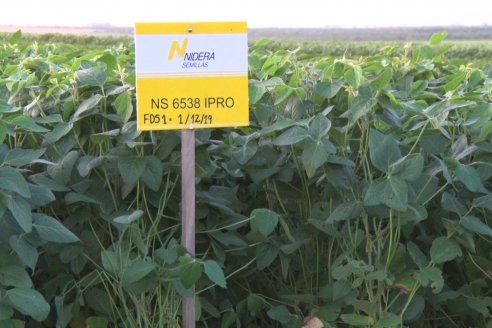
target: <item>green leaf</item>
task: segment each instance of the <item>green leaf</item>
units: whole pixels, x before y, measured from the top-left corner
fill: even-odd
[[[244,144],[234,148],[232,152],[233,157],[240,165],[244,165],[245,164],[256,154],[258,149],[258,145],[256,141],[246,141]]]
[[[440,43],[445,40],[448,34],[447,32],[438,32],[440,33],[435,33],[430,37],[429,42],[432,45],[436,45]]]
[[[53,129],[53,130],[45,134],[44,137],[45,141],[50,144],[54,144],[67,134],[72,131],[73,127],[73,122],[59,122]]]
[[[480,176],[474,167],[467,165],[459,164],[457,167],[455,172],[457,177],[467,188],[469,190],[473,192],[482,192],[486,193],[488,191],[484,187],[481,181]]]
[[[121,265],[120,257],[119,256],[116,252],[106,250],[101,252],[101,261],[104,269],[109,272],[112,273],[116,273],[120,271]]]
[[[107,319],[103,317],[88,317],[86,321],[86,328],[107,328],[109,323]]]
[[[193,261],[191,262],[186,264],[180,267],[179,274],[182,283],[185,288],[190,288],[199,280],[201,276],[203,271],[203,267],[201,263]]]
[[[282,323],[286,323],[289,322],[290,318],[290,313],[286,306],[282,305],[272,307],[270,310],[268,310],[267,314],[270,318],[274,320]]]
[[[346,71],[344,75],[345,81],[355,89],[357,89],[360,85],[362,81],[363,73],[362,68],[359,66],[355,66],[350,68]]]
[[[15,252],[23,264],[29,267],[33,272],[35,269],[35,267],[38,260],[38,253],[36,248],[28,243],[24,238],[14,235],[9,238],[9,244]]]
[[[331,122],[322,114],[320,113],[319,112],[311,122],[308,131],[310,136],[316,141],[318,141],[322,139],[328,132],[331,126]]]
[[[336,222],[348,220],[353,219],[358,217],[362,214],[363,210],[362,204],[357,201],[348,201],[350,202],[343,203],[336,207],[324,223],[328,224],[332,224]]]
[[[392,177],[388,178],[381,178],[370,183],[365,193],[364,200],[364,205],[371,206],[382,204],[389,206],[389,207],[399,211],[405,211],[408,207],[408,186],[406,182],[396,177]]]
[[[279,252],[279,248],[272,244],[268,243],[264,243],[259,245],[256,247],[256,266],[258,270],[262,270],[266,268],[273,263],[273,262],[277,257]]]
[[[156,266],[154,263],[148,261],[142,260],[135,260],[125,269],[122,275],[121,281],[124,288],[128,287],[132,284],[136,283],[144,278],[153,271],[155,270]]]
[[[492,195],[488,195],[480,197],[474,199],[473,202],[473,206],[475,207],[488,209],[488,210],[492,211]]]
[[[410,256],[416,265],[421,269],[422,269],[428,266],[429,261],[427,257],[420,249],[416,244],[411,241],[407,243],[407,249],[409,253]]]
[[[492,237],[492,228],[487,224],[483,222],[478,218],[473,216],[464,216],[460,222],[461,225],[470,231],[476,233],[487,236]]]
[[[402,321],[401,317],[391,313],[388,313],[381,317],[376,323],[374,327],[375,328],[386,328],[399,327],[402,325]]]
[[[12,308],[9,306],[4,304],[0,304],[0,327],[1,325],[1,321],[4,320],[9,319],[13,316],[14,312]]]
[[[122,121],[126,123],[130,118],[132,114],[133,110],[132,98],[129,92],[123,92],[115,99],[114,104],[115,107],[118,115],[121,117]]]
[[[431,260],[436,264],[442,263],[454,260],[456,258],[462,256],[462,252],[460,246],[453,240],[448,239],[445,237],[439,237],[433,241],[430,251]]]
[[[79,241],[79,238],[76,236],[61,223],[57,220],[53,218],[43,214],[39,213],[34,213],[33,216],[34,221],[33,225],[35,229],[39,235],[43,240],[58,243],[70,243]]]
[[[127,156],[125,157],[120,157],[118,160],[118,168],[120,172],[122,178],[126,185],[135,185],[144,172],[147,165],[147,161],[144,157],[132,156]]]
[[[467,209],[461,202],[452,195],[445,191],[442,195],[441,200],[441,204],[442,208],[448,211],[454,212],[460,216],[464,215],[468,210]]]
[[[30,190],[28,185],[21,173],[17,170],[13,168],[9,167],[0,167],[0,188],[14,192],[25,198],[30,198],[31,196]]]
[[[19,149],[17,148],[9,150],[5,156],[4,160],[3,165],[18,166],[22,166],[30,164],[36,160],[45,153],[45,148],[39,149]]]
[[[330,99],[334,97],[339,91],[342,87],[343,85],[343,81],[339,80],[333,80],[335,81],[327,82],[323,82],[317,83],[314,90],[317,95],[326,99]]]
[[[20,312],[25,315],[29,315],[30,316],[37,321],[40,322],[46,319],[50,311],[50,307],[49,305],[41,294],[35,290],[28,288],[14,288],[7,291],[5,295],[7,300]]]
[[[11,45],[17,44],[20,40],[22,37],[22,33],[20,29],[19,29],[8,38],[8,43]]]
[[[7,128],[6,124],[2,121],[0,121],[0,144],[3,144],[7,135]]]
[[[302,159],[308,178],[313,177],[319,167],[326,163],[329,153],[324,145],[330,142],[323,140],[314,141],[308,138],[308,142],[306,142],[302,155]]]
[[[107,76],[105,68],[106,64],[101,63],[98,65],[85,69],[79,70],[76,72],[78,80],[80,86],[86,86],[84,85],[103,87],[105,82],[106,82]]]
[[[114,222],[127,225],[137,220],[143,216],[144,212],[141,210],[136,210],[130,214],[124,215],[119,216],[113,219]]]
[[[38,208],[42,206],[44,206],[56,200],[55,196],[48,187],[41,185],[31,185],[33,184],[29,185],[29,186],[31,197],[30,201],[29,201],[32,208]]]
[[[278,214],[270,210],[266,209],[256,209],[251,212],[251,220],[252,228],[258,229],[258,230],[263,236],[268,237],[275,229],[278,223],[279,219]]]
[[[256,317],[257,315],[261,313],[266,304],[265,300],[260,296],[255,294],[250,294],[247,299],[248,309],[249,312],[252,317]]]
[[[353,101],[346,112],[345,112],[339,117],[348,118],[351,124],[356,122],[360,118],[368,114],[374,107],[377,103],[377,99],[363,95],[358,95]]]
[[[391,80],[393,76],[393,72],[391,68],[385,68],[382,73],[371,82],[371,87],[376,91],[384,89],[388,84]]]
[[[256,104],[263,96],[266,92],[267,91],[265,87],[259,84],[254,81],[250,81],[248,87],[249,103],[252,104]]]
[[[84,294],[85,302],[89,307],[95,311],[100,314],[111,315],[113,314],[113,303],[108,293],[98,288],[88,288]]]
[[[89,98],[82,101],[76,110],[71,120],[71,122],[77,121],[77,120],[86,115],[90,114],[90,111],[96,107],[99,103],[103,97],[102,95],[98,94],[94,94]]]
[[[4,266],[0,266],[0,284],[6,287],[13,287],[28,288],[32,287],[32,281],[27,273],[24,268],[17,266],[9,265]]]
[[[379,170],[383,172],[387,172],[390,165],[395,162],[399,160],[402,156],[397,141],[390,135],[385,135],[378,131],[371,128],[369,136],[369,144],[370,156],[372,164]]]
[[[273,146],[274,145],[281,146],[286,146],[295,144],[309,137],[308,131],[305,128],[297,126],[295,126],[285,131],[279,136],[272,141]]]
[[[32,231],[32,215],[31,208],[28,202],[24,200],[24,199],[14,195],[10,199],[7,206],[15,220],[23,230],[23,231],[28,233]]]
[[[404,157],[394,163],[390,165],[390,171],[391,175],[397,176],[402,179],[406,181],[413,181],[418,179],[422,174],[423,169],[424,165],[424,158],[419,154],[417,155],[411,155],[407,157]]]
[[[352,326],[364,326],[373,325],[374,323],[374,319],[372,318],[373,317],[356,314],[342,314],[340,317],[342,321]]]
[[[440,293],[444,285],[444,281],[442,275],[441,269],[434,267],[427,267],[415,273],[415,278],[425,287],[430,286],[434,294]]]
[[[223,288],[227,288],[226,280],[224,276],[224,273],[222,269],[218,264],[216,261],[210,260],[206,260],[204,263],[204,271],[208,278],[213,282],[219,286]]]
[[[49,130],[35,123],[32,118],[27,116],[21,115],[20,115],[13,118],[6,120],[7,123],[19,126],[27,131],[38,132],[42,133],[44,132],[48,132]]]

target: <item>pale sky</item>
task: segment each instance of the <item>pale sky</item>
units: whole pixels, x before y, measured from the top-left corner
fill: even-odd
[[[117,26],[133,26],[135,22],[210,21],[219,21],[246,20],[249,27],[371,27],[461,25],[469,26],[492,25],[492,0],[137,0],[3,0],[0,6],[0,25],[81,26],[106,23]]]

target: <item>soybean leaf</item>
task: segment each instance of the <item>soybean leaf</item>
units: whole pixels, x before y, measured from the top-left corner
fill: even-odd
[[[248,140],[244,144],[234,148],[232,152],[233,157],[240,165],[244,165],[245,164],[256,154],[258,149],[258,145],[256,141],[252,141]]]
[[[381,317],[376,323],[374,327],[375,328],[388,328],[397,327],[401,326],[402,322],[402,321],[401,317],[391,313],[388,313]]]
[[[216,261],[210,260],[206,260],[204,263],[204,271],[208,278],[213,282],[219,286],[223,288],[227,288],[227,286],[223,271]]]
[[[120,257],[119,256],[116,252],[112,251],[105,250],[101,252],[101,261],[104,269],[109,272],[112,273],[116,273],[120,271],[121,265]]]
[[[32,215],[31,208],[28,202],[22,198],[14,195],[11,196],[7,206],[15,220],[23,230],[23,231],[28,233],[32,231]]]
[[[15,287],[28,288],[32,287],[32,281],[27,273],[24,268],[18,266],[10,265],[0,266],[0,284],[6,287]]]
[[[456,170],[456,175],[461,182],[467,187],[467,189],[473,192],[482,192],[486,193],[488,191],[484,187],[480,179],[480,175],[478,173],[475,168],[469,165],[459,164]]]
[[[145,170],[147,163],[146,159],[144,157],[132,156],[127,156],[118,158],[118,168],[125,184],[130,185],[134,185],[138,180],[141,176]]]
[[[426,267],[420,271],[416,272],[414,277],[425,287],[430,286],[434,294],[440,293],[444,285],[444,281],[442,275],[441,269],[434,267]]]
[[[80,86],[86,86],[84,85],[93,86],[97,86],[102,88],[107,78],[106,69],[106,65],[102,63],[97,63],[99,64],[89,68],[79,70],[76,72],[78,80]]]
[[[14,310],[9,306],[4,304],[0,304],[0,323],[4,320],[10,319],[13,315],[14,314]]]
[[[146,163],[145,168],[141,176],[143,183],[153,191],[158,191],[160,187],[162,182],[163,172],[163,167],[161,161],[154,155],[145,157]]]
[[[330,224],[341,221],[349,220],[358,217],[362,214],[363,208],[361,203],[356,201],[350,201],[341,204],[335,208],[328,218],[326,219],[325,223]]]
[[[45,134],[44,137],[45,141],[51,144],[53,144],[60,140],[63,137],[73,130],[73,122],[59,122],[53,129],[53,130]]]
[[[353,101],[349,107],[350,108],[339,117],[348,118],[351,124],[356,122],[360,118],[368,114],[373,108],[377,103],[377,99],[363,95],[358,95]]]
[[[44,133],[42,132],[48,132],[49,130],[35,123],[33,119],[27,116],[21,115],[20,115],[13,118],[6,120],[6,122],[11,124],[16,125],[28,131]]]
[[[133,106],[131,97],[129,92],[124,92],[117,96],[117,97],[114,102],[114,105],[116,109],[117,113],[121,118],[124,123],[126,123],[130,118],[132,114],[133,110]]]
[[[448,33],[446,32],[438,32],[440,33],[435,33],[430,37],[429,42],[432,45],[436,45],[442,42],[447,37]]]
[[[90,111],[94,109],[96,107],[103,97],[103,96],[99,94],[95,94],[89,98],[84,100],[79,106],[76,110],[71,121],[72,122],[76,121],[80,118],[90,113]]]
[[[45,150],[44,148],[33,150],[35,149],[19,149],[18,148],[9,150],[5,156],[4,160],[3,165],[16,166],[22,166],[30,164],[36,160],[44,154]]]
[[[9,167],[0,167],[0,188],[14,192],[25,198],[30,198],[31,196],[30,190],[28,185],[21,173],[17,170],[13,168]]]
[[[267,311],[267,315],[272,319],[279,322],[283,323],[287,323],[290,319],[290,313],[286,306],[282,305],[272,307],[270,310]]]
[[[272,144],[279,146],[283,146],[292,145],[297,143],[305,139],[309,136],[308,132],[305,128],[297,126],[295,126],[285,131],[279,136],[272,141]]]
[[[369,206],[373,206],[381,204],[384,204],[398,211],[405,211],[408,207],[408,186],[406,182],[396,177],[392,177],[388,178],[381,178],[370,183],[365,193],[364,200],[364,205]]]
[[[29,184],[29,186],[31,197],[29,202],[32,208],[36,208],[47,205],[56,199],[55,195],[52,192],[47,186],[39,185],[35,185]]]
[[[391,175],[395,175],[402,179],[406,181],[413,181],[417,179],[421,176],[423,170],[424,164],[424,158],[419,154],[417,155],[413,155],[408,157],[404,157],[394,163],[390,165],[390,169]]]
[[[151,262],[143,260],[134,260],[124,271],[121,280],[123,287],[128,287],[133,284],[141,280],[149,274],[155,269],[156,265]]]
[[[374,319],[372,318],[373,317],[356,314],[343,314],[339,317],[343,320],[342,321],[352,326],[366,326],[373,325],[374,323]]]
[[[485,196],[479,197],[474,199],[473,202],[473,206],[476,207],[481,208],[485,208],[491,211],[492,211],[492,195],[487,195]]]
[[[473,216],[464,216],[461,221],[461,225],[470,231],[476,233],[487,236],[492,237],[492,228],[487,224],[483,222],[478,218]]]
[[[262,270],[269,266],[277,257],[279,252],[279,248],[276,246],[272,244],[268,243],[264,243],[259,245],[256,247],[256,266],[258,270]]]
[[[371,87],[376,91],[384,89],[388,84],[391,80],[393,76],[393,72],[391,68],[385,68],[382,73],[375,78],[371,83]]]
[[[428,266],[429,261],[427,257],[420,249],[416,244],[411,241],[407,243],[407,249],[410,256],[414,262],[419,268],[420,269],[422,269]]]
[[[317,141],[322,139],[328,132],[331,126],[331,122],[322,114],[320,113],[315,116],[315,117],[311,122],[308,130],[309,134],[313,139]]]
[[[357,89],[360,85],[362,81],[363,73],[362,68],[359,66],[353,66],[346,71],[344,75],[345,81],[355,89]]]
[[[107,327],[109,323],[107,319],[103,317],[99,317],[91,316],[93,317],[88,317],[86,321],[87,328],[107,328]]]
[[[124,224],[128,225],[129,224],[136,220],[137,220],[145,213],[141,210],[137,210],[130,214],[124,215],[123,215],[116,217],[116,218],[112,220],[117,223]]]
[[[462,252],[460,246],[453,240],[449,239],[445,237],[439,237],[433,241],[430,251],[431,260],[436,264],[442,263],[454,260],[457,257],[462,257]]]
[[[36,248],[28,243],[24,238],[14,235],[9,238],[9,244],[17,255],[23,264],[31,268],[34,272],[36,264],[38,260],[38,252]]]
[[[402,156],[397,141],[390,135],[385,135],[378,131],[373,129],[371,129],[369,136],[369,144],[370,156],[372,164],[378,169],[383,172],[387,172],[389,166],[399,160]]]
[[[279,219],[278,214],[270,210],[266,209],[256,209],[251,212],[251,220],[252,228],[257,229],[263,236],[268,237],[275,229],[278,223]]]
[[[191,288],[198,280],[201,276],[203,271],[203,267],[201,263],[193,261],[191,262],[186,264],[180,267],[179,274],[181,281],[181,282],[186,289]]]
[[[33,225],[40,237],[44,240],[57,243],[70,243],[79,241],[79,238],[76,236],[61,223],[57,220],[51,217],[44,214],[39,213],[35,213],[32,215],[34,220]]]
[[[29,315],[30,316],[37,321],[40,322],[46,319],[50,311],[50,307],[49,305],[41,294],[35,290],[28,288],[14,288],[7,291],[5,295],[7,300],[20,312],[25,315]]]
[[[315,173],[318,168],[325,164],[328,159],[328,155],[335,152],[336,150],[333,144],[326,139],[315,141],[311,139],[308,139],[305,145],[302,155],[302,159],[307,175],[309,178],[313,177]]]
[[[111,315],[113,312],[112,306],[112,302],[108,293],[98,288],[88,288],[84,294],[85,300],[87,305],[98,313],[106,314],[107,315]]]
[[[317,95],[326,99],[330,99],[334,97],[342,87],[343,85],[343,81],[339,80],[333,80],[335,81],[327,82],[323,82],[317,83],[314,90]]]
[[[464,215],[467,211],[467,208],[457,199],[452,195],[446,192],[444,192],[441,198],[441,204],[442,208],[448,211],[454,212],[460,216]]]

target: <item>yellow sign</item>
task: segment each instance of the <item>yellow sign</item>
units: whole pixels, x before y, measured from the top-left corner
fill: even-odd
[[[247,28],[245,22],[225,22],[223,23],[137,23],[135,30],[136,77],[137,81],[137,124],[139,130],[164,130],[245,126],[249,126],[247,36]]]

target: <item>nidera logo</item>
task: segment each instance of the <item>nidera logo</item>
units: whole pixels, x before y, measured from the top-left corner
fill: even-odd
[[[175,55],[183,59],[182,68],[207,68],[210,61],[215,61],[215,53],[210,51],[199,51],[187,52],[188,42],[188,38],[184,38],[181,44],[175,40],[173,41],[169,50],[168,57],[168,61],[174,60]]]

